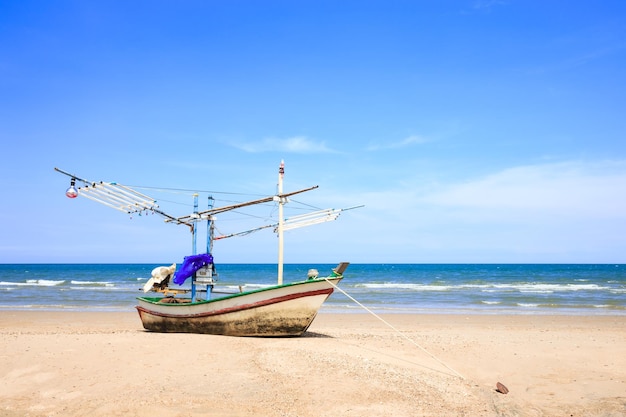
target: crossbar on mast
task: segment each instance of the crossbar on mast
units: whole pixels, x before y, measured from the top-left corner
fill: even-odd
[[[283,198],[287,197],[319,188],[319,186],[314,186],[308,188],[292,192],[266,197],[259,199],[235,204],[227,206],[219,207],[199,212],[197,214],[193,214],[170,219],[165,221],[168,222],[184,223],[187,221],[193,220],[198,217],[202,217],[211,216],[236,209],[253,205],[271,202],[278,198]]]
[[[347,208],[335,209],[327,209],[318,211],[295,216],[285,219],[283,230],[289,230],[325,222],[336,220],[341,212],[362,207],[362,205]],[[274,223],[243,231],[231,233],[226,235],[222,235],[214,238],[214,240],[218,240],[233,237],[246,235],[268,228],[274,228],[273,232],[278,233],[278,223]],[[319,215],[319,220],[314,217]]]

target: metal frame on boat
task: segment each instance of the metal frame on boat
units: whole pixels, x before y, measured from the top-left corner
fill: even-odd
[[[335,220],[342,211],[354,208],[322,210],[284,220],[283,207],[290,196],[317,188],[317,186],[289,193],[283,193],[284,162],[280,163],[278,178],[278,190],[276,195],[260,199],[202,211],[198,211],[197,193],[194,197],[194,213],[177,218],[161,211],[155,200],[128,187],[113,183],[94,183],[56,168],[56,171],[71,177],[71,184],[65,194],[71,198],[81,195],[113,208],[130,214],[148,211],[164,216],[166,222],[187,225],[192,233],[192,253],[177,271],[175,263],[169,267],[158,267],[153,270],[152,277],[145,285],[144,290],[162,293],[160,297],[138,297],[137,311],[146,330],[158,332],[180,332],[214,334],[236,336],[300,336],[306,331],[316,316],[322,304],[333,292],[349,263],[343,261],[327,276],[320,277],[318,271],[311,268],[306,280],[283,284],[283,231]],[[214,222],[216,214],[248,206],[275,201],[278,205],[278,224],[263,226],[257,229],[273,227],[278,236],[278,257],[277,284],[256,290],[225,294],[215,290],[216,273],[212,253],[213,241],[237,235],[214,237]],[[207,240],[206,253],[197,255],[196,245],[198,224],[205,221],[207,228]],[[192,278],[190,289],[169,287],[171,278],[179,286],[188,278]],[[82,182],[83,186],[75,188],[76,181]],[[203,300],[199,296],[203,291],[206,295]]]

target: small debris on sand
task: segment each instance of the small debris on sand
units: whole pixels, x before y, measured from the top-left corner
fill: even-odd
[[[501,383],[499,382],[497,382],[496,387],[496,391],[502,393],[502,394],[506,394],[509,392],[508,388]]]

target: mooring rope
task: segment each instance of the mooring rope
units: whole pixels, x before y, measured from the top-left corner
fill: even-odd
[[[325,280],[355,303],[364,309],[393,330],[406,340],[421,350],[434,360],[446,368],[451,371],[459,377],[464,380],[465,378],[464,376],[431,353],[419,344],[410,338],[391,324],[378,315],[358,301],[350,295],[345,291],[336,285],[327,278]]]

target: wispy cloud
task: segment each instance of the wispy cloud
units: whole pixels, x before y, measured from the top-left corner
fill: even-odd
[[[356,228],[345,235],[350,236],[355,246],[373,236],[386,243],[389,255],[395,259],[410,259],[415,262],[623,262],[626,243],[626,196],[622,191],[626,188],[626,160],[618,161],[572,161],[511,167],[486,176],[448,184],[435,183],[427,184],[418,179],[400,188],[373,190],[369,193],[343,196],[354,201],[376,202],[350,216],[359,216],[367,228]]]
[[[396,149],[403,148],[415,145],[423,144],[429,142],[429,139],[419,135],[412,135],[400,141],[380,144],[371,144],[365,149],[368,151],[375,151],[389,149]]]
[[[507,5],[509,2],[505,0],[475,0],[472,5],[472,8],[478,10],[489,10],[493,7]]]
[[[594,49],[590,47],[588,51],[576,52],[572,56],[559,57],[555,54],[552,62],[541,62],[522,69],[525,73],[533,75],[538,74],[560,73],[587,65],[597,61],[610,59],[623,52],[626,47],[626,43],[621,42],[609,45],[599,46]]]
[[[278,138],[268,138],[255,142],[244,142],[232,143],[231,145],[246,152],[253,153],[270,152],[275,151],[282,152],[308,154],[313,153],[336,153],[337,151],[328,147],[324,141],[315,141],[303,136],[295,136],[282,139]]]
[[[617,191],[626,188],[626,163],[610,161],[606,162],[586,163],[577,161],[559,163],[513,167],[480,179],[465,183],[452,185],[446,189],[428,196],[424,200],[436,205],[487,210],[504,210],[503,214],[513,211],[532,211],[534,216],[539,211],[555,213],[570,217],[575,214],[581,216],[598,215],[623,217],[626,210],[626,197]]]

